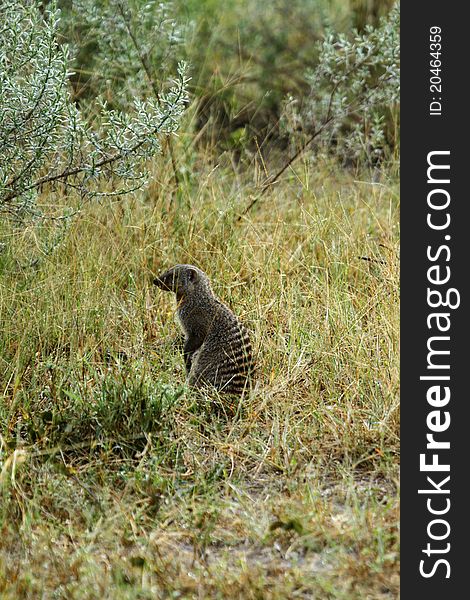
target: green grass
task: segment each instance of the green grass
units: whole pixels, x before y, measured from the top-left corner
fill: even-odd
[[[254,168],[242,171],[223,158],[218,166],[198,155],[175,195],[170,170],[163,160],[152,168],[152,182],[147,191],[128,199],[88,206],[73,222],[57,249],[32,268],[23,268],[34,249],[34,231],[6,231],[7,246],[1,254],[0,311],[2,326],[0,341],[0,598],[129,599],[180,598],[256,598],[381,599],[398,597],[398,463],[399,459],[398,366],[398,206],[398,183],[390,168],[373,184],[369,173],[346,172],[333,162],[298,163],[240,220],[236,219],[251,198],[262,175]],[[151,286],[152,275],[178,262],[195,263],[207,272],[217,293],[252,330],[257,356],[257,377],[249,394],[230,412],[218,397],[201,396],[186,388],[182,356],[178,349],[174,299]],[[57,202],[58,192],[44,192],[44,202]]]

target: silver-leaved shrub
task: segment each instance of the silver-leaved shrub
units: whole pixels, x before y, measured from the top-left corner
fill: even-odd
[[[318,64],[307,74],[309,93],[304,97],[289,96],[285,104],[283,125],[293,140],[300,135],[306,145],[315,139],[330,153],[332,148],[345,158],[373,163],[384,158],[398,147],[399,104],[400,92],[400,54],[399,33],[400,19],[398,2],[376,27],[368,25],[361,33],[355,31],[351,34],[340,34],[328,33],[318,47]]]
[[[134,97],[130,109],[125,112],[108,106],[102,98],[97,109],[84,115],[73,101],[70,83],[71,73],[71,56],[67,45],[60,39],[59,30],[61,13],[54,2],[40,10],[37,3],[5,0],[0,7],[0,214],[18,219],[46,216],[44,209],[38,209],[38,196],[45,187],[59,183],[72,193],[84,198],[100,194],[98,182],[105,180],[113,180],[112,193],[116,194],[141,187],[146,181],[145,160],[154,155],[161,149],[161,140],[176,131],[188,99],[186,69],[184,64],[180,63],[172,86],[163,93],[145,98]]]

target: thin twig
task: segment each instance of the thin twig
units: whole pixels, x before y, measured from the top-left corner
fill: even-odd
[[[323,131],[335,118],[331,116],[329,120],[324,122],[322,126],[311,135],[308,139],[300,148],[274,175],[270,177],[262,184],[262,188],[260,192],[250,203],[245,209],[241,215],[237,219],[238,223],[252,208],[275,182],[276,183],[283,174],[305,151],[308,147]]]

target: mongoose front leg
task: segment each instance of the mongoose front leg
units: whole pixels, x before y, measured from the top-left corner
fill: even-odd
[[[192,364],[192,358],[194,354],[202,345],[202,341],[194,337],[190,337],[185,340],[184,347],[184,359],[186,370],[187,376],[190,373]]]

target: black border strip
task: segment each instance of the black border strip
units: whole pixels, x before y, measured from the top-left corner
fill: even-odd
[[[466,344],[469,315],[466,311],[470,270],[468,266],[470,230],[467,208],[470,204],[466,183],[470,168],[466,160],[470,156],[467,113],[468,65],[470,32],[459,4],[429,0],[424,3],[402,1],[401,7],[401,225],[402,237],[401,260],[401,409],[402,437],[401,552],[402,564],[401,597],[406,600],[419,598],[448,600],[467,597],[468,552],[466,542],[470,532],[470,519],[465,508],[470,508],[468,484],[470,445],[469,397],[464,382],[470,353]],[[441,51],[437,59],[429,54],[438,48],[430,37],[438,33],[439,27]],[[431,73],[431,60],[441,60],[439,73]],[[451,167],[447,169],[437,167],[429,169],[430,163]],[[424,455],[420,468],[420,455]]]

